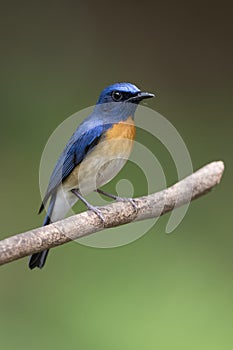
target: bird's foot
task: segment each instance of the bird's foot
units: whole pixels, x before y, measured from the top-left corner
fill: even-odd
[[[87,209],[92,211],[100,218],[103,223],[105,223],[105,219],[103,215],[101,210],[99,208],[92,205],[81,195],[77,189],[72,189],[74,190],[71,190],[73,194],[74,194],[86,205]]]
[[[116,196],[116,201],[128,202],[131,203],[131,204],[136,211],[138,210],[138,208],[136,204],[134,199],[133,198],[129,198],[125,197]]]
[[[88,206],[86,203],[87,209],[88,209],[92,211],[100,218],[103,223],[105,223],[105,219],[103,214],[102,213],[102,212],[98,207],[94,206],[89,203],[88,202]]]

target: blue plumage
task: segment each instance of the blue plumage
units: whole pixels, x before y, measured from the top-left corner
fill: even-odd
[[[63,182],[76,166],[80,164],[87,154],[95,147],[99,140],[106,130],[112,127],[111,123],[106,124],[100,124],[85,132],[81,133],[79,137],[77,137],[79,130],[78,128],[73,135],[59,158],[55,167],[52,173],[46,193],[39,211],[40,214],[47,202],[49,198],[56,190],[59,185]]]
[[[105,88],[100,95],[98,101],[97,100],[97,105],[99,104],[111,102],[113,101],[112,97],[112,93],[115,91],[124,93],[125,97],[127,97],[129,98],[134,95],[140,92],[140,89],[134,85],[130,83],[115,83]]]
[[[52,216],[61,219],[66,213],[68,208],[66,203],[74,203],[77,198],[72,190],[78,191],[78,188],[74,188],[63,194],[61,190],[64,181],[74,170],[96,147],[105,137],[106,131],[112,128],[114,125],[126,120],[129,116],[133,119],[138,103],[143,99],[153,97],[153,94],[141,92],[135,85],[128,83],[116,83],[105,88],[102,92],[93,111],[78,127],[70,139],[58,160],[56,165],[52,173],[46,193],[39,211],[41,213],[50,197],[50,204],[44,221],[44,225],[50,224]],[[36,267],[43,268],[48,251],[32,254],[28,265],[32,269]],[[57,210],[57,215],[54,215],[55,210]],[[84,200],[77,194],[80,199]],[[88,174],[92,176],[93,173]],[[63,212],[61,214],[61,208]]]

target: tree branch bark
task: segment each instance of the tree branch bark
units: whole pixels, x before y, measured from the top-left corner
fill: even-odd
[[[88,211],[70,217],[52,224],[25,232],[0,241],[0,265],[13,261],[34,253],[63,244],[81,237],[86,236],[104,229],[121,225],[135,221],[143,220],[160,216],[170,211],[175,207],[179,207],[198,197],[207,193],[220,182],[224,169],[224,164],[221,160],[209,164],[172,186],[159,192],[146,196],[134,199],[137,209],[129,202],[117,202],[101,207],[102,212],[105,218],[104,224],[95,213]]]

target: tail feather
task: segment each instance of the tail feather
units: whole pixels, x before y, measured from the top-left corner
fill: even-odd
[[[44,250],[44,251],[37,253],[36,253],[31,256],[30,256],[28,265],[30,269],[33,269],[37,267],[41,269],[45,264],[49,250]],[[57,196],[53,196],[51,199],[48,212],[43,223],[43,226],[47,225],[51,223],[50,217],[51,217],[55,201],[56,197]]]
[[[45,264],[46,260],[49,250],[46,250],[41,252],[33,254],[30,258],[29,263],[29,267],[30,269],[34,269],[36,267],[41,268],[39,269],[43,268],[44,264]]]

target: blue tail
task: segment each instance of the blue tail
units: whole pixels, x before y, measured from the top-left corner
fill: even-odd
[[[45,264],[49,250],[44,250],[44,251],[37,253],[36,253],[31,256],[30,256],[28,265],[30,269],[33,269],[37,267],[41,269],[42,269]],[[44,221],[43,226],[45,226],[51,223],[50,217],[51,217],[53,209],[55,202],[56,196],[53,196],[51,199],[47,215],[46,216]]]
[[[49,250],[46,250],[41,252],[33,254],[30,258],[29,263],[29,265],[28,265],[30,269],[33,269],[37,267],[41,269],[44,265],[46,261]]]

